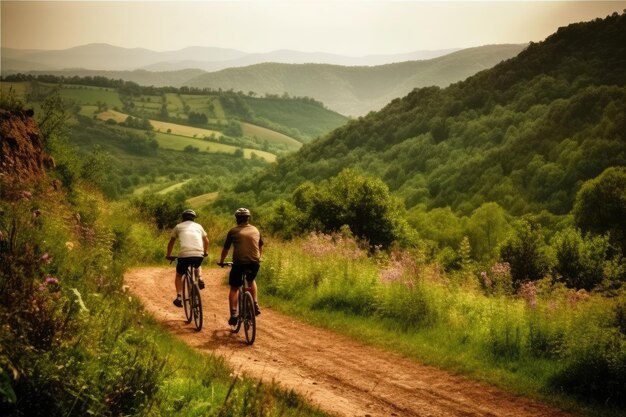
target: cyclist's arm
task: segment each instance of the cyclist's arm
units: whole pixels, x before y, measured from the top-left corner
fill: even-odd
[[[168,244],[167,251],[167,255],[165,256],[170,257],[171,255],[171,253],[173,249],[176,238],[172,236]]]
[[[205,234],[202,239],[203,243],[203,252],[204,254],[208,254],[208,250],[209,242],[208,238]]]
[[[220,258],[220,264],[224,263],[224,261],[229,252],[229,248],[225,247],[222,250]]]

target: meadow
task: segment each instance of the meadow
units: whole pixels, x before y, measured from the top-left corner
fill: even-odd
[[[264,261],[259,274],[262,302],[286,313],[300,317],[309,322],[347,335],[359,341],[393,351],[427,364],[500,386],[510,391],[540,399],[564,408],[590,415],[617,416],[623,412],[626,356],[626,346],[623,298],[607,299],[601,296],[556,285],[548,279],[526,284],[517,292],[511,290],[510,269],[506,264],[496,263],[482,271],[469,266],[453,273],[448,273],[418,250],[371,254],[348,233],[330,235],[312,233],[306,237],[287,242],[273,241],[264,252]]]

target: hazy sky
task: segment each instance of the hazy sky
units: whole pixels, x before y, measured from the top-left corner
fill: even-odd
[[[189,46],[210,46],[239,49],[245,52],[267,52],[279,49],[290,49],[311,52],[326,52],[355,56],[467,47],[498,43],[522,43],[542,40],[561,26],[608,15],[615,11],[622,13],[626,6],[626,1],[601,2],[595,1],[508,2],[500,1],[352,1],[348,0],[322,1],[194,1],[190,2],[168,1],[157,2],[147,1],[1,1],[1,42],[3,47],[27,49],[62,49],[90,43],[105,43],[126,47],[140,47],[160,51],[179,49]]]

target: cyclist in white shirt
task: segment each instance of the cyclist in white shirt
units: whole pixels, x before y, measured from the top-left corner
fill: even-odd
[[[175,226],[172,231],[171,238],[168,244],[166,258],[170,260],[174,259],[171,255],[176,240],[180,239],[180,248],[176,268],[175,281],[175,285],[177,296],[173,303],[177,307],[182,307],[182,277],[186,272],[189,264],[198,269],[198,275],[200,275],[200,266],[204,258],[207,254],[209,242],[207,234],[201,225],[195,222],[197,215],[193,210],[187,209],[182,214],[183,221]],[[199,277],[198,288],[203,289],[205,285],[202,277]]]

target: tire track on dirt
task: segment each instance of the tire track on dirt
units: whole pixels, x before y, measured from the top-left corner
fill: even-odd
[[[265,308],[258,320],[257,338],[253,346],[246,346],[243,335],[232,334],[226,323],[228,314],[227,287],[223,284],[226,270],[203,267],[206,288],[202,291],[204,322],[202,332],[196,332],[191,325],[185,324],[182,310],[172,305],[173,293],[173,268],[135,268],[125,275],[126,284],[147,310],[169,331],[197,350],[223,356],[236,371],[267,382],[275,381],[285,388],[293,389],[316,405],[329,412],[345,417],[410,416],[449,416],[564,417],[572,415],[529,399],[513,395],[492,387],[427,366],[422,365],[398,355],[360,344],[329,331],[311,326]]]

